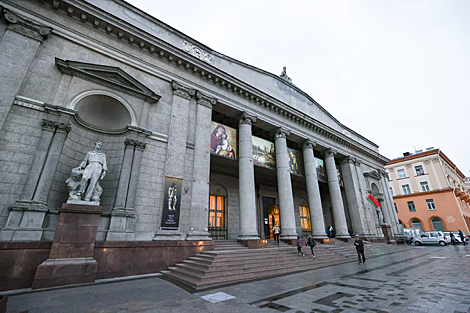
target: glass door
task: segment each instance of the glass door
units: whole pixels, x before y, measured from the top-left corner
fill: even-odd
[[[227,239],[226,214],[225,215],[226,209],[226,197],[210,195],[209,222],[209,232],[212,239],[223,239],[221,240]]]

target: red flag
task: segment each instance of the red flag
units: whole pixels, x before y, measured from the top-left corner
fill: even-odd
[[[366,199],[368,201],[377,208],[378,207],[382,205],[370,194],[369,195]]]

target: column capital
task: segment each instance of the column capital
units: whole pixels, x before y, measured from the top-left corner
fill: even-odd
[[[313,149],[317,144],[317,142],[310,139],[308,139],[304,141],[302,146],[303,150],[309,149]]]
[[[346,164],[344,163],[355,164],[356,162],[356,158],[349,156],[345,157],[341,162],[341,163]]]
[[[336,149],[330,148],[326,150],[325,151],[325,156],[333,156],[333,157],[339,152]]]
[[[360,167],[362,163],[360,160],[356,159],[354,163],[357,167]]]
[[[8,29],[19,33],[23,35],[39,41],[41,42],[49,37],[53,29],[49,27],[42,25],[36,24],[29,20],[24,18],[17,14],[9,10],[2,7],[0,11],[0,15],[2,12],[5,18],[8,23]]]
[[[290,130],[280,127],[274,131],[274,136],[277,138],[285,138],[290,135]]]
[[[140,141],[127,138],[126,137],[124,144],[126,149],[134,149],[142,151],[145,150],[147,144]]]
[[[195,90],[184,86],[174,81],[172,81],[173,94],[181,97],[185,99],[190,100],[192,96],[194,96],[196,92]]]
[[[66,135],[70,132],[71,128],[71,125],[69,124],[59,123],[58,122],[56,126],[57,132],[65,133]]]
[[[196,93],[197,103],[210,109],[212,109],[213,105],[214,105],[217,103],[217,99],[209,97],[205,95],[198,91]]]
[[[251,126],[252,124],[252,123],[256,122],[257,118],[256,116],[248,114],[247,112],[244,112],[240,115],[239,120],[239,125],[246,124]]]
[[[57,124],[57,122],[45,119],[43,119],[41,123],[42,129],[45,130],[54,132],[56,128]]]

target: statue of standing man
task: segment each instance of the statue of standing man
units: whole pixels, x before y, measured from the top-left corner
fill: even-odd
[[[97,198],[93,195],[95,188],[99,187],[98,181],[103,179],[107,172],[106,155],[100,151],[102,146],[102,141],[96,141],[94,150],[87,153],[84,161],[80,164],[80,168],[84,170],[81,181],[79,190],[77,196],[85,201],[99,201],[99,197],[102,191],[100,186],[101,191]]]

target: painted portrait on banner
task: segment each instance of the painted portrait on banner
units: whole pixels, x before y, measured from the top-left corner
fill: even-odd
[[[211,121],[211,153],[217,155],[232,159],[236,159],[237,155],[236,151],[237,135],[236,130],[227,126]]]
[[[318,180],[322,182],[328,182],[327,179],[327,177],[325,165],[323,160],[315,157],[314,159],[315,159],[316,168],[317,176]]]
[[[344,187],[344,184],[342,176],[341,167],[340,165],[336,164],[336,166],[338,178],[339,185],[342,187]]]
[[[302,152],[289,148],[288,149],[288,153],[290,172],[293,174],[300,175],[304,175],[303,160],[303,156]]]
[[[166,177],[165,183],[164,194],[163,210],[162,217],[161,229],[175,230],[179,230],[179,222],[181,199],[182,179],[175,178],[171,177]]]
[[[252,136],[253,150],[253,157],[254,165],[260,166],[272,169],[276,169],[274,143],[254,136]]]

